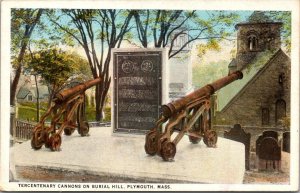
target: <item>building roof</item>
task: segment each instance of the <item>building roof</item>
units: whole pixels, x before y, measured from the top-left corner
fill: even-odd
[[[24,99],[30,92],[30,90],[29,89],[25,87],[21,87],[18,92],[16,97],[18,98],[16,99]]]
[[[273,22],[268,16],[263,13],[265,12],[259,11],[255,11],[249,16],[248,21],[250,23],[260,23]]]
[[[235,81],[223,88],[219,90],[218,95],[218,109],[219,111],[223,111],[227,109],[235,98],[239,96],[237,95],[242,92],[242,90],[246,88],[249,83],[253,80],[271,63],[272,59],[276,57],[279,53],[284,53],[280,48],[279,50],[273,51],[267,51],[259,53],[252,62],[248,64],[246,68],[240,70],[243,72],[243,79]]]
[[[276,22],[269,17],[262,11],[254,11],[245,22],[243,22],[236,24],[235,28],[237,29],[239,26],[244,25],[261,24],[273,24],[282,25],[282,22]]]
[[[48,87],[44,85],[40,85],[38,88],[39,92],[39,99],[42,99],[49,95]],[[37,92],[36,87],[31,87],[30,90],[33,95],[34,98],[37,98]]]
[[[32,87],[28,88],[26,86],[22,86],[19,90],[17,95],[17,99],[24,99],[26,98],[28,94],[33,94],[31,95],[35,98],[37,98],[37,94],[36,87]],[[42,85],[38,87],[39,91],[39,99],[42,99],[49,95],[48,88],[47,86],[43,85]]]

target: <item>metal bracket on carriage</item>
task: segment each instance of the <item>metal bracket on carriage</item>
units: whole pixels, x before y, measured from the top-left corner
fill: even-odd
[[[85,91],[91,87],[99,83],[102,79],[98,78],[97,79],[91,80],[78,85],[60,92],[55,96],[52,103],[50,107],[46,112],[41,118],[40,122],[34,127],[32,134],[31,143],[31,147],[36,150],[39,150],[44,144],[46,148],[49,148],[53,151],[59,151],[62,141],[61,136],[64,131],[64,135],[72,135],[77,126],[78,133],[82,136],[87,136],[89,131],[89,126],[85,116]],[[50,126],[46,125],[45,122],[47,118],[51,118],[51,122]]]
[[[200,142],[202,138],[207,147],[216,147],[217,139],[217,135],[216,131],[211,130],[210,97],[214,92],[236,80],[242,78],[243,74],[239,71],[238,71],[207,85],[197,90],[182,98],[162,106],[162,114],[160,118],[156,123],[156,127],[151,129],[146,135],[145,142],[145,152],[152,156],[156,154],[162,157],[166,161],[171,161],[174,159],[176,152],[176,146],[180,141],[184,135],[188,135],[191,143],[196,144]],[[171,137],[175,132],[178,133],[175,137]],[[163,128],[164,122],[166,124]]]

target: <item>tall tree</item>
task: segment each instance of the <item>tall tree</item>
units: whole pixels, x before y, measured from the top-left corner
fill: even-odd
[[[132,17],[133,16],[132,11],[126,10],[89,10],[85,9],[69,10],[64,9],[49,17],[51,21],[55,26],[56,28],[64,32],[65,38],[69,40],[74,39],[84,50],[91,70],[94,78],[100,77],[102,80],[96,87],[95,97],[96,101],[96,120],[99,121],[102,119],[102,111],[107,93],[110,85],[111,79],[109,75],[109,65],[111,57],[111,48],[120,47],[125,35],[131,28],[129,25]]]
[[[78,81],[85,80],[84,74],[81,74],[82,71],[82,67],[88,65],[84,65],[85,61],[81,57],[74,53],[67,52],[60,49],[54,48],[46,49],[33,52],[26,56],[25,71],[31,72],[36,77],[37,75],[41,77],[46,85],[48,85],[49,89],[49,101],[48,106],[49,106],[54,96],[68,84],[75,80]],[[84,76],[77,76],[80,74]]]
[[[197,40],[209,40],[207,44],[217,46],[218,42],[217,40],[229,38],[230,30],[227,30],[228,26],[232,25],[239,18],[237,14],[230,12],[219,11],[207,12],[204,16],[195,10],[191,11],[175,10],[136,10],[134,13],[138,37],[143,47],[148,47],[149,42],[153,41],[155,47],[169,47],[169,58],[173,57],[179,53],[191,43]],[[174,44],[178,37],[183,34],[188,36],[188,40],[178,49],[174,50]]]
[[[11,14],[11,46],[12,58],[16,58],[16,61],[14,65],[15,70],[15,74],[13,78],[11,83],[10,104],[15,106],[15,100],[16,92],[21,73],[23,65],[23,61],[24,57],[29,41],[34,30],[36,26],[40,21],[41,16],[43,12],[43,9],[12,9]]]

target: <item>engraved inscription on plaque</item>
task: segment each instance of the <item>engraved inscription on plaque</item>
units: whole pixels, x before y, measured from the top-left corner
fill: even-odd
[[[114,89],[113,93],[114,97],[114,132],[121,132],[144,133],[155,127],[155,123],[159,116],[161,101],[161,69],[162,55],[160,51],[150,51],[148,52],[114,52],[113,59],[114,57]]]

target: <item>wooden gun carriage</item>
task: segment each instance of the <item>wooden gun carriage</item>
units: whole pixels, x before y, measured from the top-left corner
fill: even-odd
[[[45,147],[49,148],[53,151],[58,151],[60,148],[62,142],[61,137],[62,131],[66,135],[71,135],[77,127],[78,133],[82,136],[87,136],[89,131],[89,127],[88,123],[85,118],[85,91],[91,87],[99,83],[102,79],[98,78],[96,79],[87,81],[71,88],[62,91],[55,95],[50,107],[42,117],[38,124],[34,128],[32,134],[31,145],[33,149],[38,150],[45,144]],[[45,125],[46,118],[50,118],[51,122],[50,126]]]
[[[184,97],[162,106],[162,113],[154,128],[149,131],[146,135],[145,144],[145,150],[147,154],[152,155],[158,154],[166,161],[174,160],[173,159],[176,153],[176,146],[186,133],[189,137],[189,140],[193,143],[199,143],[202,137],[204,143],[209,147],[216,147],[217,139],[217,135],[216,131],[211,130],[210,100],[210,96],[216,91],[238,79],[242,79],[243,75],[241,71],[237,71],[201,88],[191,93]],[[174,137],[170,138],[174,134],[174,130],[180,132]]]

